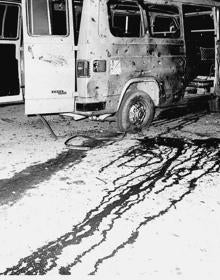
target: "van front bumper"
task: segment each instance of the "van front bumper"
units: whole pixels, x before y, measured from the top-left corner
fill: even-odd
[[[106,109],[106,102],[98,102],[88,103],[84,103],[76,102],[75,105],[75,110],[78,112],[83,112],[81,113],[88,112],[95,112],[102,111]]]
[[[105,114],[112,114],[116,113],[117,109],[118,99],[119,101],[119,96],[109,96],[104,98],[104,100],[99,100],[92,98],[82,98],[78,96],[77,95],[74,99],[74,113],[86,116],[97,116]]]

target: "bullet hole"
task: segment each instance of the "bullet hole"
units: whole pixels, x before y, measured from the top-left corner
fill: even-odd
[[[111,57],[111,54],[109,50],[106,50],[107,56],[110,57]]]

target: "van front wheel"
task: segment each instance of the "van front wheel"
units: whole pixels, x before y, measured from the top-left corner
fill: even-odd
[[[153,119],[155,110],[153,101],[152,100],[149,96],[149,95],[142,91],[134,91],[136,92],[129,91],[124,97],[117,113],[117,122],[118,128],[120,131],[127,132],[137,132],[145,128],[149,127]]]

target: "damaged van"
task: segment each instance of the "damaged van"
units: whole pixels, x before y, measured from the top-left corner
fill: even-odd
[[[0,97],[3,101],[18,100],[24,95],[25,103],[25,111],[27,115],[37,114],[70,113],[76,120],[86,117],[103,120],[113,116],[116,120],[120,131],[132,131],[149,126],[153,119],[156,109],[178,104],[187,97],[208,96],[218,97],[220,93],[219,71],[220,39],[219,33],[220,1],[200,0],[165,1],[125,0],[22,0],[21,6],[17,1],[0,1],[0,8],[0,52],[3,69],[0,84]]]

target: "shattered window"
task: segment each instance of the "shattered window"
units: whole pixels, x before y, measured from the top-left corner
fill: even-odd
[[[28,16],[29,14],[28,22],[29,32],[33,35],[67,35],[67,5],[66,0],[28,0]]]
[[[109,20],[110,30],[112,34],[113,35],[117,37],[141,37],[142,35],[142,25],[141,14],[139,6],[135,3],[123,1],[117,1],[113,0],[115,1],[110,1],[108,2],[108,6]]]
[[[0,7],[0,38],[3,39],[17,39],[18,35],[18,23],[19,7],[16,5],[7,5],[1,4]]]
[[[151,36],[159,38],[178,38],[180,35],[180,29],[179,22],[180,24],[179,16],[179,12],[177,8],[172,6],[164,5],[155,5],[149,4],[151,5],[146,5],[145,8],[147,14],[149,26],[149,31]]]

